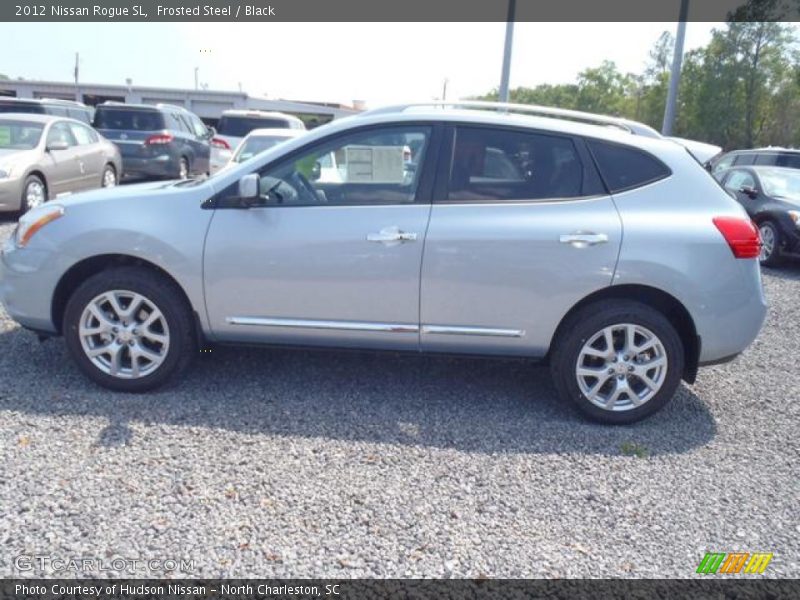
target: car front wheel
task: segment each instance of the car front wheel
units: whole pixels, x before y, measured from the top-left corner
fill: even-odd
[[[611,304],[593,304],[578,311],[562,329],[551,359],[551,369],[556,387],[561,397],[572,402],[585,414],[596,421],[613,424],[632,423],[647,417],[661,408],[672,398],[679,384],[684,365],[684,350],[679,336],[672,324],[658,311],[646,305],[631,301],[618,301]]]
[[[158,387],[181,371],[188,365],[196,350],[191,311],[177,286],[165,278],[144,268],[134,267],[121,267],[98,273],[85,281],[73,294],[67,304],[64,316],[64,333],[68,349],[81,370],[95,382],[112,390],[128,392],[142,392]]]

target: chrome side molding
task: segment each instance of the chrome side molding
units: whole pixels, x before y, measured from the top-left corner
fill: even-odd
[[[377,332],[406,333],[418,333],[420,328],[416,325],[397,323],[387,323],[317,320],[274,318],[248,317],[227,317],[226,321],[232,325],[238,325],[316,329]]]
[[[525,336],[525,330],[513,329],[451,326],[422,325],[422,334],[466,335],[471,336],[513,337],[517,338]]]

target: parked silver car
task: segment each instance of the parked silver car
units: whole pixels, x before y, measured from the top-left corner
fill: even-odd
[[[30,211],[2,250],[0,297],[13,319],[45,336],[61,334],[79,367],[93,380],[114,390],[140,392],[157,387],[182,370],[205,343],[258,343],[349,347],[523,357],[549,361],[558,393],[597,421],[631,423],[655,412],[672,397],[681,379],[693,382],[699,365],[731,360],[755,339],[766,313],[758,265],[759,239],[745,212],[681,146],[626,121],[588,116],[582,120],[519,115],[515,106],[499,105],[501,110],[444,110],[440,107],[393,107],[334,122],[277,146],[207,180],[144,184],[84,195]],[[339,178],[322,178],[319,157],[335,156]]]
[[[89,126],[77,120],[45,115],[8,113],[0,115],[0,211],[15,211],[24,212],[58,196],[71,193],[116,185],[121,168],[121,159],[118,149]]]

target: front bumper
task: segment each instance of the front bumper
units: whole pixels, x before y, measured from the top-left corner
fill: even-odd
[[[25,248],[21,249],[16,248],[11,238],[5,242],[0,250],[0,300],[11,318],[23,326],[40,332],[54,334],[58,333],[52,319],[51,303],[56,286],[60,278],[58,270],[53,264],[51,251],[46,250]]]
[[[17,211],[20,209],[23,186],[24,186],[24,179],[20,177],[10,177],[12,178],[0,179],[0,212]]]

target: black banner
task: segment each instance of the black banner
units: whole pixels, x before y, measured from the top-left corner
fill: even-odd
[[[217,22],[221,21],[346,22],[487,22],[508,20],[510,1],[506,0],[180,0],[120,0],[116,2],[83,0],[3,0],[0,4],[0,21],[58,22],[113,21],[200,21]],[[592,21],[598,22],[677,21],[682,0],[515,0],[513,13],[515,21],[546,22]],[[800,0],[689,0],[688,21],[800,21]]]
[[[54,600],[64,598],[75,600],[121,599],[136,600],[167,598],[177,600],[203,599],[210,600],[283,599],[309,600],[319,598],[343,600],[396,599],[444,600],[548,598],[577,600],[584,599],[641,599],[660,598],[672,600],[691,599],[728,599],[747,600],[751,599],[796,600],[800,595],[800,581],[747,578],[734,579],[699,578],[680,580],[381,580],[190,580],[186,579],[164,580],[51,580],[35,579],[3,580],[0,584],[0,600]]]

